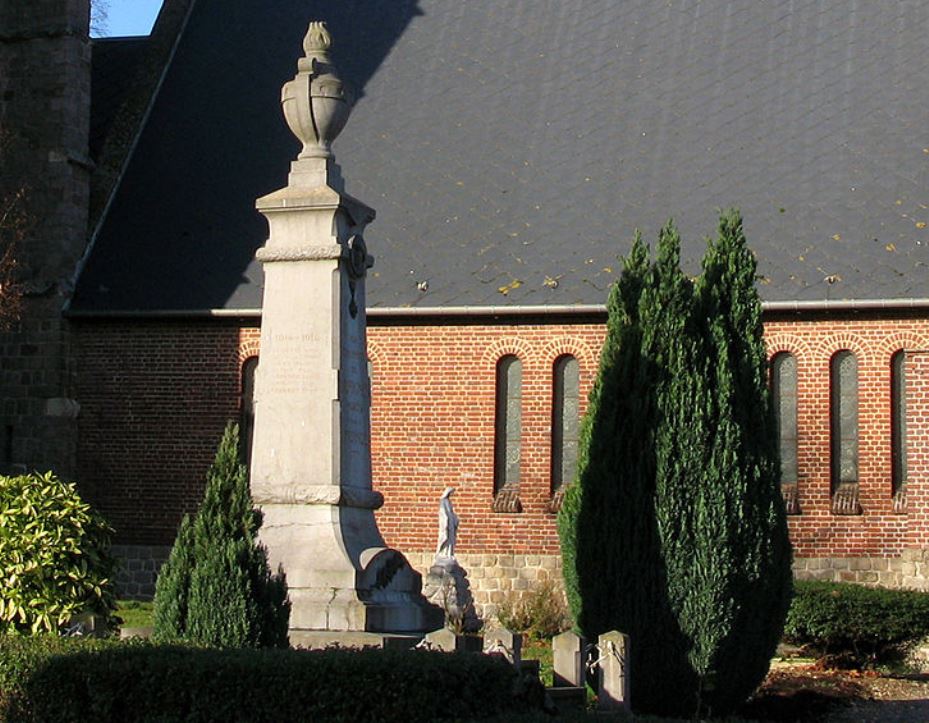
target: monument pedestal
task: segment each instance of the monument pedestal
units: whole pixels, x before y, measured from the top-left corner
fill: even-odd
[[[250,481],[253,500],[265,513],[260,535],[273,570],[280,566],[286,575],[292,607],[290,628],[295,631],[422,632],[441,626],[441,616],[421,595],[421,579],[399,552],[386,548],[373,514],[384,499],[372,489],[370,450],[370,382],[367,370],[365,276],[374,259],[367,253],[362,233],[375,211],[345,193],[341,177],[328,146],[347,118],[349,103],[328,59],[329,37],[321,24],[312,23],[304,44],[308,56],[300,60],[298,76],[283,87],[283,104],[288,123],[305,147],[291,167],[288,186],[257,200],[256,206],[269,222],[270,238],[255,256],[265,267],[260,359],[255,379],[255,418]]]

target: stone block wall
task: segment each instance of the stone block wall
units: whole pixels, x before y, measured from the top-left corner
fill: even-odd
[[[567,352],[578,358],[583,398],[594,378],[604,331],[602,320],[471,321],[413,324],[374,318],[369,333],[373,404],[372,412],[374,484],[387,500],[377,519],[388,544],[406,553],[416,565],[428,564],[434,551],[439,497],[446,486],[456,487],[455,506],[461,520],[457,555],[470,566],[469,577],[482,604],[543,576],[559,550],[550,484],[552,371],[555,360]],[[912,586],[922,585],[927,573],[920,556],[929,545],[926,459],[918,456],[928,449],[929,410],[916,402],[928,399],[929,365],[918,351],[929,348],[929,320],[916,316],[858,315],[842,317],[767,317],[766,334],[770,355],[787,349],[797,356],[800,476],[797,487],[800,513],[788,518],[799,574]],[[195,509],[202,495],[202,481],[226,420],[238,416],[242,364],[259,353],[257,320],[81,321],[77,335],[80,372],[82,482],[117,528],[121,544],[170,545],[183,512]],[[829,361],[841,349],[852,349],[858,357],[861,515],[833,515],[830,502],[829,427]],[[520,503],[523,511],[507,513],[493,511],[494,373],[497,360],[509,352],[523,359]],[[895,509],[891,484],[890,359],[897,350],[907,349],[910,473],[906,507]]]
[[[122,599],[149,600],[154,596],[157,575],[170,553],[170,546],[149,546],[115,545],[111,548],[113,553],[119,560],[120,565],[115,581],[118,597]]]
[[[476,611],[481,618],[487,620],[495,614],[500,603],[530,594],[543,582],[553,581],[559,590],[563,590],[563,582],[560,555],[506,554],[465,554],[456,555],[461,567],[466,574]],[[434,559],[434,552],[414,552],[405,554],[411,565],[425,578]]]
[[[33,0],[0,4],[0,204],[21,193],[20,209],[24,216],[23,235],[14,243],[18,285],[23,297],[20,323],[0,336],[0,468],[6,470],[53,469],[66,477],[73,477],[76,446],[70,338],[60,312],[71,291],[72,276],[86,244],[90,164],[87,153],[90,105],[89,0]]]

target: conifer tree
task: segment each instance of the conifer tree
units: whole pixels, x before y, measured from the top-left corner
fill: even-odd
[[[705,565],[717,571],[716,589],[723,591],[714,602],[729,626],[720,625],[705,636],[703,658],[700,663],[704,688],[700,696],[706,706],[727,711],[742,702],[763,679],[781,634],[792,591],[791,554],[783,503],[777,483],[779,474],[776,426],[767,383],[765,345],[762,337],[761,306],[755,287],[756,263],[744,235],[741,216],[735,209],[722,213],[716,239],[709,243],[697,289],[700,312],[707,321],[712,376],[714,435],[705,473],[705,489],[717,495],[709,500],[713,509],[726,509],[728,514],[716,515],[715,537],[706,541]]]
[[[265,549],[255,542],[261,523],[261,513],[252,506],[245,467],[238,459],[238,427],[231,423],[226,429],[214,462],[208,472],[204,500],[195,518],[184,517],[174,547],[157,580],[155,600],[155,638],[163,641],[182,640],[218,647],[286,647],[290,607],[283,576],[271,574]]]
[[[790,555],[782,504],[776,485],[777,453],[767,390],[760,307],[754,287],[755,262],[745,244],[737,214],[729,212],[721,219],[719,239],[710,246],[697,288],[680,270],[680,238],[670,222],[660,233],[657,261],[649,268],[644,246],[638,237],[620,280],[611,292],[607,338],[583,430],[577,482],[566,496],[559,522],[569,600],[579,628],[590,639],[612,628],[631,634],[632,704],[635,711],[673,715],[724,714],[746,698],[763,678],[783,623],[790,589]],[[634,311],[622,305],[629,287],[638,289]],[[668,696],[667,681],[674,680],[675,696]]]
[[[646,410],[641,408],[645,369],[638,353],[641,331],[638,321],[639,298],[649,272],[648,249],[637,232],[630,255],[623,261],[623,272],[619,281],[612,287],[608,303],[609,314],[606,339],[601,352],[600,372],[590,393],[588,409],[581,426],[577,479],[614,480],[622,460],[630,457],[629,451],[644,446],[636,433],[647,429],[647,425],[638,424]],[[573,616],[581,628],[608,629],[608,611],[614,609],[612,585],[590,584],[601,575],[619,585],[629,580],[623,560],[597,556],[597,550],[609,547],[605,542],[630,531],[615,528],[608,517],[590,512],[631,502],[617,499],[628,487],[617,484],[580,484],[568,486],[558,522],[561,543],[566,591]],[[578,571],[578,565],[593,566],[590,570]],[[627,471],[634,475],[638,466]]]

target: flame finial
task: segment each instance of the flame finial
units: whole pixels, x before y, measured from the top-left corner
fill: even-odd
[[[332,44],[332,40],[324,22],[318,21],[314,21],[309,24],[307,33],[304,39],[303,46],[307,57],[322,54],[327,54]]]

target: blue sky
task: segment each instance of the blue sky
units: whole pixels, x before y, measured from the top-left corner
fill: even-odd
[[[149,35],[154,21],[162,4],[162,0],[105,0],[107,15],[102,35],[106,37],[117,37],[141,35]]]

